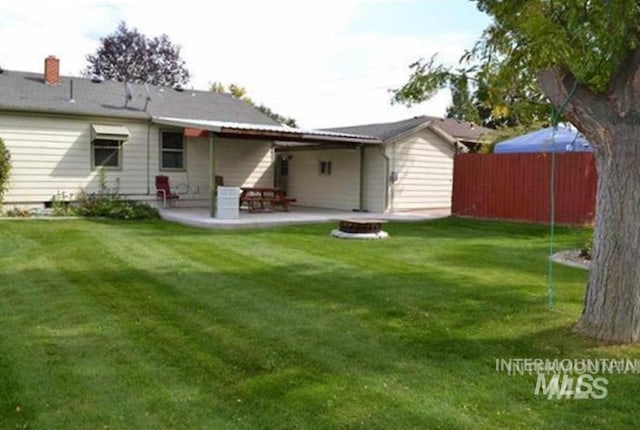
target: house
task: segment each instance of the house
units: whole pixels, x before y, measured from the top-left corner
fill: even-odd
[[[177,206],[208,207],[215,214],[215,179],[221,176],[225,185],[244,187],[282,187],[302,206],[380,212],[416,209],[450,207],[453,155],[464,143],[477,139],[468,124],[431,117],[419,117],[399,122],[317,130],[294,129],[277,123],[251,106],[229,95],[200,91],[60,76],[58,59],[50,55],[44,62],[44,74],[0,70],[0,135],[11,153],[13,166],[4,204],[9,206],[38,207],[49,205],[56,196],[71,196],[80,189],[98,191],[101,171],[109,184],[118,183],[120,193],[130,199],[156,202],[155,176],[168,175],[172,187],[180,196]]]
[[[451,204],[453,169],[453,157],[456,151],[467,150],[465,144],[478,144],[488,129],[455,120],[421,116],[402,121],[326,129],[331,132],[370,136],[377,138],[380,144],[355,145],[350,148],[332,148],[325,145],[310,146],[293,143],[278,144],[277,152],[285,163],[285,168],[277,167],[278,184],[283,187],[303,205],[350,210],[360,210],[379,213],[383,212],[438,208],[449,208]]]
[[[274,142],[294,140],[302,144],[329,143],[336,146],[376,142],[375,138],[344,133],[320,131],[305,131],[282,126],[249,105],[229,95],[203,91],[197,91],[59,76],[59,59],[51,56],[45,59],[43,74],[3,70],[0,74],[0,134],[11,154],[13,166],[4,204],[10,206],[39,207],[49,204],[56,195],[76,193],[80,188],[95,192],[99,185],[99,170],[103,170],[109,183],[118,181],[121,193],[130,199],[156,201],[155,176],[168,175],[172,186],[181,196],[178,205],[214,207],[214,187],[216,176],[221,176],[226,186],[274,186]]]

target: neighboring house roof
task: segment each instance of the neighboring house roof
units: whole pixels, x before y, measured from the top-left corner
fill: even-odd
[[[419,116],[409,119],[395,122],[370,124],[325,129],[329,131],[353,133],[374,136],[384,141],[388,141],[413,130],[424,126],[430,124],[438,128],[454,138],[463,141],[477,142],[481,140],[483,136],[490,134],[493,130],[467,122],[457,120],[448,118],[445,119],[431,116]]]
[[[479,142],[495,132],[495,130],[469,122],[450,118],[443,118],[427,116],[424,117],[432,120],[434,124],[444,130],[449,134],[462,141]]]
[[[250,105],[230,95],[211,92],[190,90],[178,91],[172,88],[148,85],[150,100],[147,105],[147,92],[143,84],[131,84],[132,98],[125,108],[125,87],[122,82],[106,81],[95,83],[89,79],[61,76],[59,85],[46,85],[42,74],[4,70],[0,75],[0,111],[14,111],[99,116],[138,119],[148,119],[152,117],[174,117],[247,123],[267,125],[280,125]],[[74,102],[70,101],[72,93]]]

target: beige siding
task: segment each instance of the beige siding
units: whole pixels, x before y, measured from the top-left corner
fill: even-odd
[[[364,208],[370,212],[381,213],[385,211],[385,181],[386,169],[385,160],[380,151],[379,147],[365,149],[365,162],[364,166],[365,170],[364,183]]]
[[[122,158],[122,169],[107,172],[107,180],[114,184],[117,177],[120,182],[120,191],[125,194],[147,194],[146,154],[147,150],[147,124],[143,123],[98,119],[71,119],[59,117],[1,115],[0,120],[0,134],[10,151],[13,165],[10,180],[9,189],[5,196],[5,203],[34,203],[50,201],[57,193],[76,194],[79,189],[85,188],[89,191],[97,191],[98,183],[97,173],[91,169],[90,125],[93,123],[122,125],[127,127],[132,135],[123,147]]]
[[[273,186],[273,154],[271,141],[240,140],[236,139],[215,138],[216,174],[222,176],[226,186],[258,186],[269,187]],[[169,177],[172,190],[180,195],[179,206],[208,206],[210,195],[210,171],[209,167],[210,159],[210,145],[209,138],[188,138],[186,142],[186,169],[182,171],[159,170],[160,150],[159,131],[155,131],[153,137],[152,174],[154,182],[155,175],[161,174]]]
[[[171,191],[180,195],[179,205],[193,206],[195,201],[202,201],[197,205],[207,206],[209,202],[209,138],[186,139],[185,152],[185,170],[160,170],[160,129],[154,128],[150,139],[152,150],[150,156],[150,165],[152,188],[155,192],[155,176],[160,175],[168,176]]]
[[[289,162],[288,195],[297,199],[297,205],[313,207],[349,210],[359,207],[360,159],[360,150],[348,149],[339,150],[319,150],[290,152],[292,157]],[[320,161],[332,161],[332,174],[327,176],[320,175],[319,168]]]
[[[223,176],[225,185],[231,186],[266,187],[272,187],[274,184],[274,156],[272,148],[273,143],[269,141],[264,141],[229,139],[221,138],[216,140],[216,170],[218,175]]]
[[[122,168],[118,170],[109,170],[106,174],[108,184],[120,183],[120,192],[132,198],[144,200],[155,200],[155,176],[160,174],[169,176],[172,189],[180,195],[180,205],[209,205],[209,138],[186,139],[186,169],[182,171],[160,171],[160,128],[153,126],[149,127],[146,122],[133,122],[124,120],[80,119],[61,117],[0,115],[0,134],[10,151],[13,165],[8,191],[3,202],[7,204],[36,204],[49,201],[58,193],[75,194],[82,188],[90,192],[98,190],[98,175],[91,168],[90,124],[112,124],[126,126],[131,135],[122,150]],[[224,177],[225,184],[239,186],[273,186],[273,159],[272,142],[225,139],[216,139],[216,173]]]
[[[392,210],[403,210],[433,208],[447,208],[451,205],[454,147],[429,130],[423,130],[418,134],[389,146],[386,150],[391,153],[393,170],[397,172],[399,178],[392,187]]]

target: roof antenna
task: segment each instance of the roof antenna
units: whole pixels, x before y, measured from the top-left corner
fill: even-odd
[[[191,96],[195,96],[196,95],[194,90],[194,86],[192,84],[191,89]]]
[[[146,93],[146,98],[145,103],[144,110],[146,113],[147,108],[149,104],[152,100],[148,84],[149,83],[145,83],[144,85]]]
[[[74,81],[72,80],[70,80],[70,97],[68,102],[71,103],[75,103],[74,94],[74,89],[73,84],[74,86]]]
[[[128,102],[132,100],[133,96],[133,91],[131,86],[130,83],[126,82],[124,83],[125,95],[125,102],[124,107],[126,110],[128,106]]]

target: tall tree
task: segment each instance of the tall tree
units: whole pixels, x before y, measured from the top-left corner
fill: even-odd
[[[493,0],[477,0],[478,8],[494,18],[473,51],[483,69],[496,68],[494,85],[488,89],[512,86],[535,78],[537,85],[559,111],[585,135],[594,147],[598,175],[596,221],[592,262],[586,293],[583,313],[576,327],[579,332],[606,342],[631,343],[640,341],[640,233],[638,226],[640,213],[640,4],[634,0],[521,0],[515,1]],[[435,77],[429,69],[412,77],[410,83]]]
[[[548,116],[551,106],[535,83],[535,78],[528,74],[512,77],[513,82],[496,84],[502,80],[499,65],[494,61],[484,64],[479,64],[477,50],[468,51],[461,59],[459,67],[454,69],[435,62],[435,55],[428,60],[419,60],[409,66],[412,72],[408,82],[399,89],[394,89],[392,102],[409,105],[421,102],[431,97],[441,88],[450,88],[453,103],[447,108],[446,117],[477,123],[490,128],[515,127],[526,129],[540,123],[543,118]]]
[[[474,95],[469,84],[469,78],[465,73],[458,76],[452,76],[449,83],[452,99],[452,104],[447,108],[446,115],[447,118],[452,118],[477,124],[481,124],[483,121],[480,114],[479,103],[474,99]]]
[[[263,104],[256,105],[252,99],[248,97],[246,88],[233,83],[226,87],[220,82],[215,82],[210,85],[210,91],[229,94],[251,105],[272,119],[282,124],[292,127],[298,127],[295,119],[281,115],[273,111],[268,107]]]
[[[128,29],[125,22],[121,22],[115,32],[101,39],[101,43],[95,54],[86,56],[88,64],[83,72],[85,76],[97,75],[108,80],[124,81],[135,83],[147,83],[166,86],[181,86],[186,84],[189,80],[190,75],[180,55],[180,47],[173,44],[165,34],[157,37],[148,37],[140,33],[136,28]]]

